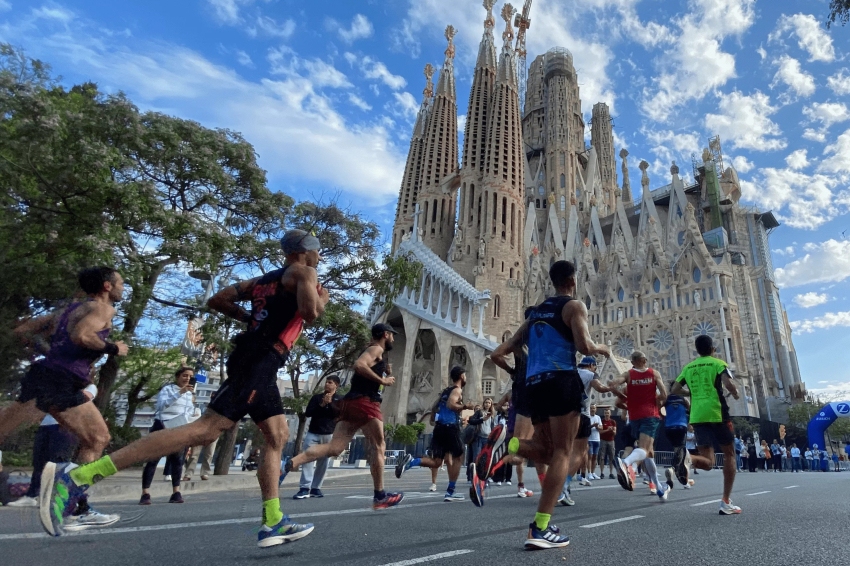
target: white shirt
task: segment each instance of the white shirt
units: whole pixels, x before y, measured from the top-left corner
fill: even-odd
[[[187,419],[191,419],[194,415],[195,411],[195,407],[192,401],[193,393],[190,391],[180,394],[180,387],[175,384],[168,384],[161,389],[157,397],[155,408],[155,418],[163,421],[167,421],[177,417],[185,415]]]
[[[602,418],[598,415],[590,416],[591,431],[588,440],[590,442],[600,442],[600,434],[598,428],[593,428],[594,423],[595,424],[601,427],[602,423]]]
[[[800,449],[796,447],[792,447],[791,450],[791,454],[792,458],[796,458],[800,457]]]
[[[813,458],[813,454],[812,451],[808,450],[806,451],[805,452],[805,458],[807,459],[811,459]]]

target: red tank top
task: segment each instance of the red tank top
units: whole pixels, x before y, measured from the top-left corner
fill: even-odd
[[[632,422],[640,419],[653,417],[660,418],[660,413],[656,403],[656,386],[654,372],[651,368],[647,368],[644,372],[633,369],[629,369],[629,379],[627,384],[626,393],[628,399],[629,417]]]

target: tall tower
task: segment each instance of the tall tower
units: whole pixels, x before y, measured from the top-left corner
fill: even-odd
[[[600,102],[594,105],[592,111],[591,138],[591,145],[596,149],[602,186],[602,210],[612,211],[615,209],[615,191],[618,187],[617,183],[616,162],[615,158],[612,122],[607,104]]]
[[[400,190],[393,232],[392,249],[393,254],[400,244],[403,236],[413,230],[413,214],[421,186],[421,174],[426,126],[429,120],[432,106],[433,88],[432,77],[434,73],[434,67],[430,63],[425,65],[426,86],[423,92],[423,99],[417,117],[413,132]]]
[[[417,200],[423,214],[420,224],[423,229],[423,242],[445,262],[448,258],[449,249],[454,237],[456,210],[455,192],[448,187],[444,187],[444,182],[458,169],[457,111],[453,63],[455,52],[453,41],[456,31],[450,24],[444,32],[448,42],[444,64],[440,72],[430,118],[425,129],[419,193]]]

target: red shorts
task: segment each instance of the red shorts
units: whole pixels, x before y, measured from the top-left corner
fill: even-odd
[[[359,429],[366,425],[370,420],[375,419],[383,421],[380,403],[372,400],[367,397],[360,397],[352,399],[343,400],[341,411],[338,421],[345,422]]]

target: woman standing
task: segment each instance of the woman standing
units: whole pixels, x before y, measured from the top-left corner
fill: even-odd
[[[155,417],[154,424],[150,429],[150,433],[188,423],[194,420],[196,409],[193,401],[194,393],[194,383],[190,383],[194,375],[193,369],[182,365],[175,373],[175,382],[164,386],[158,394],[155,407]],[[166,467],[179,471],[171,474],[173,491],[169,503],[183,503],[184,501],[180,492],[180,482],[184,449],[166,456]],[[144,469],[142,479],[142,494],[139,505],[151,505],[151,499],[149,489],[156,471],[158,460],[147,462]]]
[[[488,397],[484,399],[481,409],[475,416],[473,420],[473,424],[479,422],[477,437],[475,441],[475,446],[473,460],[474,461],[486,443],[487,439],[496,423],[496,411],[494,407],[492,398]]]
[[[761,470],[766,472],[770,470],[771,451],[768,445],[765,440],[761,440],[760,451],[760,466]]]
[[[757,458],[757,449],[752,437],[748,437],[747,442],[748,466],[749,472],[753,473],[756,472]]]

